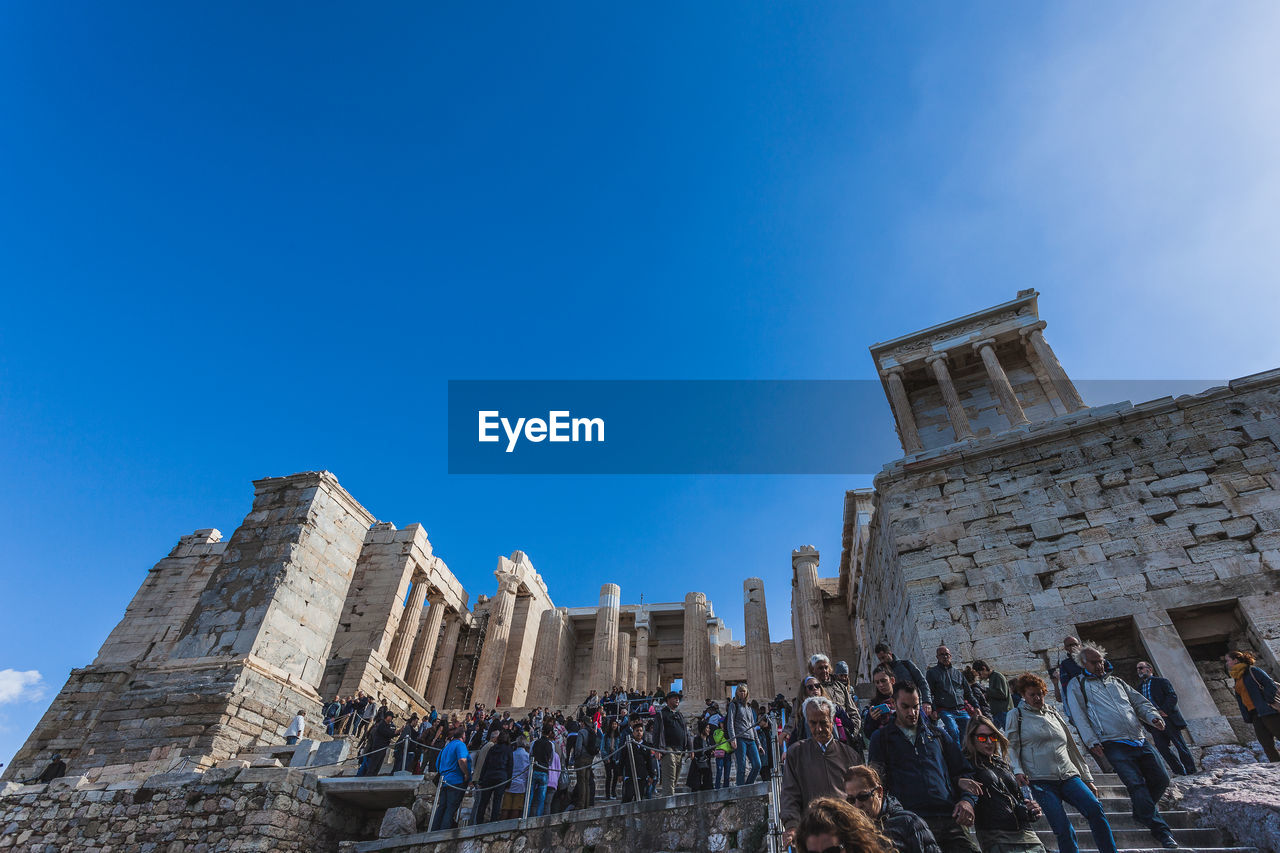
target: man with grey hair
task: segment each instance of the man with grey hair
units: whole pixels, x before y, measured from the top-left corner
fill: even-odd
[[[1131,798],[1133,815],[1166,849],[1178,847],[1167,823],[1159,813],[1157,803],[1170,784],[1170,777],[1151,742],[1145,736],[1144,723],[1159,732],[1167,727],[1163,716],[1144,696],[1116,677],[1107,673],[1105,649],[1093,642],[1085,642],[1075,658],[1084,674],[1072,678],[1066,688],[1075,712],[1073,720],[1086,747],[1100,760],[1105,757],[1114,767]]]
[[[845,741],[859,747],[862,742],[861,721],[861,710],[852,687],[834,678],[834,671],[828,655],[817,653],[810,657],[808,663],[808,675],[803,681],[816,680],[820,694],[831,700],[837,706],[841,732]],[[798,701],[795,710],[779,737],[779,744],[808,737],[802,713]]]
[[[844,800],[844,772],[850,766],[861,763],[861,754],[835,738],[835,724],[836,706],[828,697],[819,695],[807,698],[801,708],[806,720],[809,737],[798,742],[787,751],[783,767],[783,778],[780,799],[780,813],[785,830],[784,847],[790,844],[799,821],[809,803],[820,797],[835,797]]]

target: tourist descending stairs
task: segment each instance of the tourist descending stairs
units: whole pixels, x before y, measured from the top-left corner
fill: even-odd
[[[1098,796],[1109,821],[1118,851],[1163,850],[1152,838],[1147,828],[1136,822],[1132,815],[1132,805],[1125,788],[1116,774],[1095,772],[1093,778],[1098,790]],[[1257,848],[1229,846],[1221,830],[1214,828],[1203,828],[1196,825],[1194,813],[1183,810],[1169,810],[1161,808],[1160,814],[1169,825],[1182,853],[1258,853]],[[1080,853],[1097,853],[1097,847],[1084,817],[1068,805],[1067,812],[1075,829]],[[1043,817],[1035,826],[1038,836],[1048,852],[1057,850],[1057,840]]]

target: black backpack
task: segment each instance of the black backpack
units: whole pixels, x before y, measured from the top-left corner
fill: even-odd
[[[599,755],[600,751],[600,737],[599,730],[594,727],[589,729],[585,742],[585,749],[588,754],[594,756]]]

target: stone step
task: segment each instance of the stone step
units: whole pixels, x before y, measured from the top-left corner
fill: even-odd
[[[1257,848],[1247,847],[1196,847],[1180,846],[1179,853],[1260,853]],[[1118,848],[1121,853],[1169,853],[1161,847],[1138,847],[1128,848],[1122,846]],[[1078,853],[1099,853],[1098,849],[1091,847],[1081,847]],[[1057,853],[1057,848],[1050,842],[1045,848],[1052,853]]]
[[[1174,837],[1182,847],[1217,847],[1225,844],[1222,834],[1218,829],[1198,828],[1173,828]],[[1113,834],[1117,847],[1122,849],[1141,848],[1154,848],[1159,846],[1146,828],[1118,828],[1113,826]],[[1056,846],[1056,839],[1052,831],[1046,827],[1042,828],[1037,824],[1037,834],[1046,846]],[[1091,831],[1077,829],[1078,844],[1082,847],[1095,847]]]
[[[1176,810],[1166,811],[1162,810],[1161,815],[1171,827],[1176,829],[1187,828],[1197,828],[1194,814],[1184,810]],[[1145,829],[1132,816],[1131,812],[1123,813],[1110,813],[1106,815],[1109,823],[1113,830],[1118,829]],[[1084,816],[1075,811],[1072,806],[1067,805],[1066,810],[1071,823],[1077,830],[1088,829],[1088,823]],[[1036,825],[1037,830],[1047,828],[1047,821],[1043,820]]]

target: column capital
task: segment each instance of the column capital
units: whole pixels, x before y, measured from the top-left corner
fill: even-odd
[[[888,377],[892,376],[896,376],[900,378],[905,374],[905,365],[897,364],[884,369],[882,372],[884,376]]]
[[[792,559],[793,567],[803,564],[808,563],[818,564],[820,555],[818,550],[814,546],[808,545],[792,550]]]
[[[1037,332],[1042,332],[1047,326],[1047,322],[1043,320],[1039,320],[1018,330],[1020,336],[1026,338]]]
[[[937,362],[941,361],[945,363],[948,359],[949,355],[945,352],[934,352],[925,358],[925,363],[932,365]]]
[[[983,348],[989,346],[994,347],[996,341],[994,337],[983,339],[972,344],[973,351],[980,353]]]

